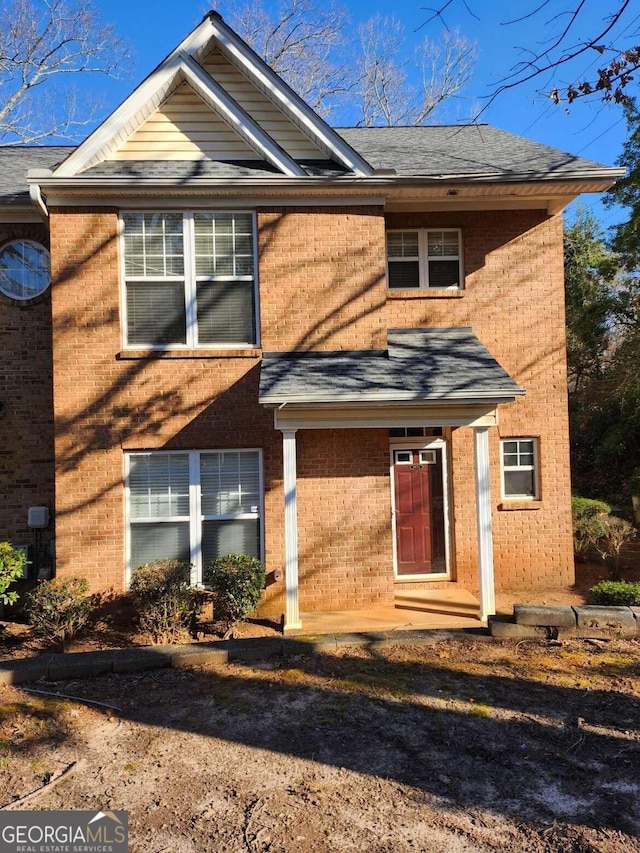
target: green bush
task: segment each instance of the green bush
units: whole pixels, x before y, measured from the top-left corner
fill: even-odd
[[[640,582],[630,583],[632,582],[608,580],[600,582],[591,588],[589,592],[589,601],[593,604],[615,606],[640,606]]]
[[[66,651],[78,632],[87,625],[93,606],[88,593],[88,581],[83,578],[62,576],[39,584],[26,598],[26,608],[29,620],[36,634],[52,642],[61,643],[63,651]]]
[[[191,566],[187,563],[176,560],[164,560],[146,563],[134,570],[130,587],[137,609],[140,628],[149,633],[155,643],[173,643],[183,641],[189,632],[193,634],[197,618],[202,606],[202,594],[190,586]]]
[[[611,507],[603,501],[595,500],[574,496],[571,501],[572,509],[574,551],[577,557],[584,557],[589,548],[593,547],[604,531],[603,520],[611,513]]]
[[[204,577],[205,584],[210,587],[215,596],[214,609],[215,618],[225,622],[227,626],[227,635],[232,632],[234,626],[257,608],[266,580],[264,567],[257,558],[244,554],[233,554],[221,558],[211,563],[205,568]]]
[[[28,562],[25,555],[22,551],[16,549],[8,542],[0,542],[0,604],[13,604],[17,600],[18,595],[15,591],[7,592],[8,587],[14,582],[22,577],[24,569]]]

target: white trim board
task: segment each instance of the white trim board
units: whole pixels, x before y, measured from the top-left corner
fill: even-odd
[[[452,577],[452,525],[450,491],[450,478],[451,474],[447,446],[447,439],[443,437],[430,438],[426,436],[412,439],[390,439],[390,477],[391,499],[392,541],[392,552],[394,581],[399,583],[406,582],[450,581]],[[444,501],[443,511],[444,517],[445,552],[446,572],[412,575],[399,575],[397,569],[397,544],[396,531],[394,457],[395,451],[404,449],[409,450],[441,449],[442,454],[443,495]]]
[[[473,407],[455,406],[399,406],[392,403],[385,407],[352,406],[343,408],[305,408],[295,409],[287,406],[274,410],[274,427],[279,430],[292,429],[380,428],[412,426],[436,427],[459,426],[495,426],[498,422],[498,410],[491,405]]]

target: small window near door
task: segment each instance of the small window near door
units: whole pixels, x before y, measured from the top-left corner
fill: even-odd
[[[502,491],[504,499],[513,500],[535,500],[539,498],[538,454],[537,438],[510,438],[501,440]]]

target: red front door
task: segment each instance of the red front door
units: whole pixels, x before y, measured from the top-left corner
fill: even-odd
[[[395,527],[397,571],[398,576],[446,573],[442,448],[432,448],[425,450],[394,450]]]

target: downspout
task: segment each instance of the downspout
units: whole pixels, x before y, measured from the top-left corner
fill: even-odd
[[[39,184],[30,184],[29,189],[29,194],[32,201],[40,210],[43,214],[45,219],[49,219],[49,213],[42,196],[41,189]]]

